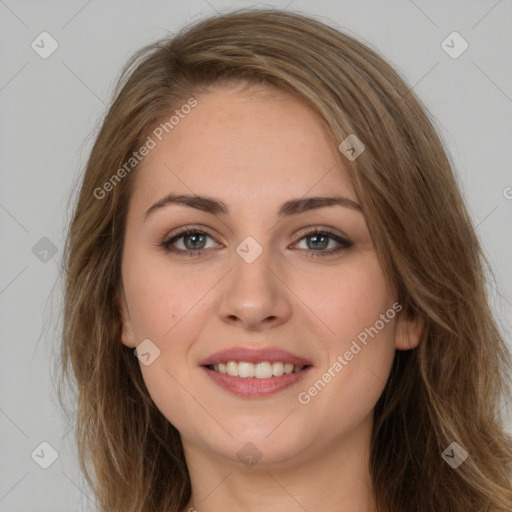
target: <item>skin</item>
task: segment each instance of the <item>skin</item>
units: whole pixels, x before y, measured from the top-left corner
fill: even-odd
[[[319,116],[297,99],[267,86],[236,84],[216,86],[197,98],[199,104],[142,160],[128,213],[122,265],[123,292],[120,305],[123,318],[122,343],[132,349],[147,338],[160,349],[160,356],[147,366],[141,363],[143,379],[157,407],[181,434],[192,485],[192,497],[185,510],[211,511],[268,510],[288,511],[329,509],[356,512],[376,510],[368,470],[373,410],[389,375],[395,351],[411,349],[419,343],[421,323],[396,315],[307,405],[298,402],[298,393],[308,390],[349,347],[359,334],[372,325],[397,301],[380,264],[362,212],[334,204],[281,219],[276,214],[282,202],[303,197],[339,195],[358,202],[344,165],[344,159]],[[282,348],[312,361],[313,369],[297,385],[265,398],[238,398],[212,382],[198,363],[213,353],[233,346]],[[223,200],[230,214],[212,214],[184,205],[172,204],[158,210],[144,220],[145,211],[168,193],[205,195]],[[179,256],[162,248],[161,242],[187,224],[208,232],[201,255]],[[354,245],[323,257],[314,254],[342,246],[330,237],[323,246],[313,234],[303,235],[304,228],[330,229]],[[249,264],[234,250],[249,235],[263,247],[262,255]],[[236,453],[250,441],[262,457],[253,466],[240,461]],[[192,249],[191,239],[186,237],[174,242],[174,249]]]

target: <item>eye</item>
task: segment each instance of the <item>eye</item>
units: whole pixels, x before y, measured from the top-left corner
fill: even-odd
[[[206,232],[201,230],[188,227],[175,234],[163,241],[161,244],[165,251],[172,252],[177,255],[195,255],[202,254],[205,249],[209,249],[218,245],[219,244],[213,243],[213,245],[207,246],[207,238],[214,239]]]
[[[309,256],[327,256],[336,254],[353,246],[351,242],[345,238],[329,230],[325,229],[321,230],[313,229],[304,234],[297,244],[294,245],[298,246],[304,240],[306,247],[300,248],[310,252]]]
[[[161,245],[166,252],[171,252],[178,256],[198,256],[204,253],[208,250],[219,246],[208,232],[200,229],[189,226],[172,235],[163,241]],[[302,250],[307,252],[309,257],[328,256],[336,254],[353,246],[351,242],[345,238],[327,229],[320,230],[317,228],[302,233],[302,237],[291,247],[297,247]],[[208,239],[214,242],[208,246]],[[298,247],[304,242],[306,247]]]

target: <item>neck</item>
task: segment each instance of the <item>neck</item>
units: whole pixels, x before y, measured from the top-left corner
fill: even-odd
[[[273,510],[284,512],[301,510],[349,510],[353,512],[376,512],[376,507],[369,470],[370,445],[372,421],[369,417],[364,423],[359,424],[354,432],[320,449],[320,445],[307,447],[285,461],[279,461],[263,465],[246,466],[242,463],[203,451],[195,445],[184,441],[184,447],[192,485],[192,497],[183,512],[227,512],[243,510],[250,512]]]

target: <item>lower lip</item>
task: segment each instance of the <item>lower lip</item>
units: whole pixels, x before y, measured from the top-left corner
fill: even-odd
[[[303,378],[309,371],[312,367],[308,367],[296,373],[287,374],[277,377],[273,376],[265,379],[235,377],[212,370],[206,367],[202,367],[210,378],[218,385],[236,395],[248,398],[255,397],[263,397],[271,395],[283,390],[295,384]]]

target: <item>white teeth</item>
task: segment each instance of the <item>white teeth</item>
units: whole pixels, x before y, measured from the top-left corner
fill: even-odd
[[[294,365],[290,364],[291,363],[286,363],[284,366],[284,372],[287,374],[291,374],[293,371]]]
[[[239,362],[238,365],[238,376],[242,378],[250,378],[255,376],[255,368],[254,364],[246,362]]]
[[[229,361],[227,364],[227,374],[231,376],[238,376],[238,363],[237,363],[233,361]]]
[[[229,361],[225,363],[219,363],[212,366],[214,370],[222,374],[227,374],[231,376],[236,376],[242,378],[255,378],[264,379],[272,377],[272,376],[279,377],[285,374],[298,373],[305,367],[298,365],[296,366],[290,363],[276,362],[260,362],[255,364],[248,362],[243,362]]]
[[[284,374],[284,364],[281,362],[273,362],[272,365],[272,374],[277,377],[278,376],[280,376]]]
[[[260,379],[273,377],[272,376],[272,366],[270,362],[261,362],[256,364],[255,369],[255,377]]]

